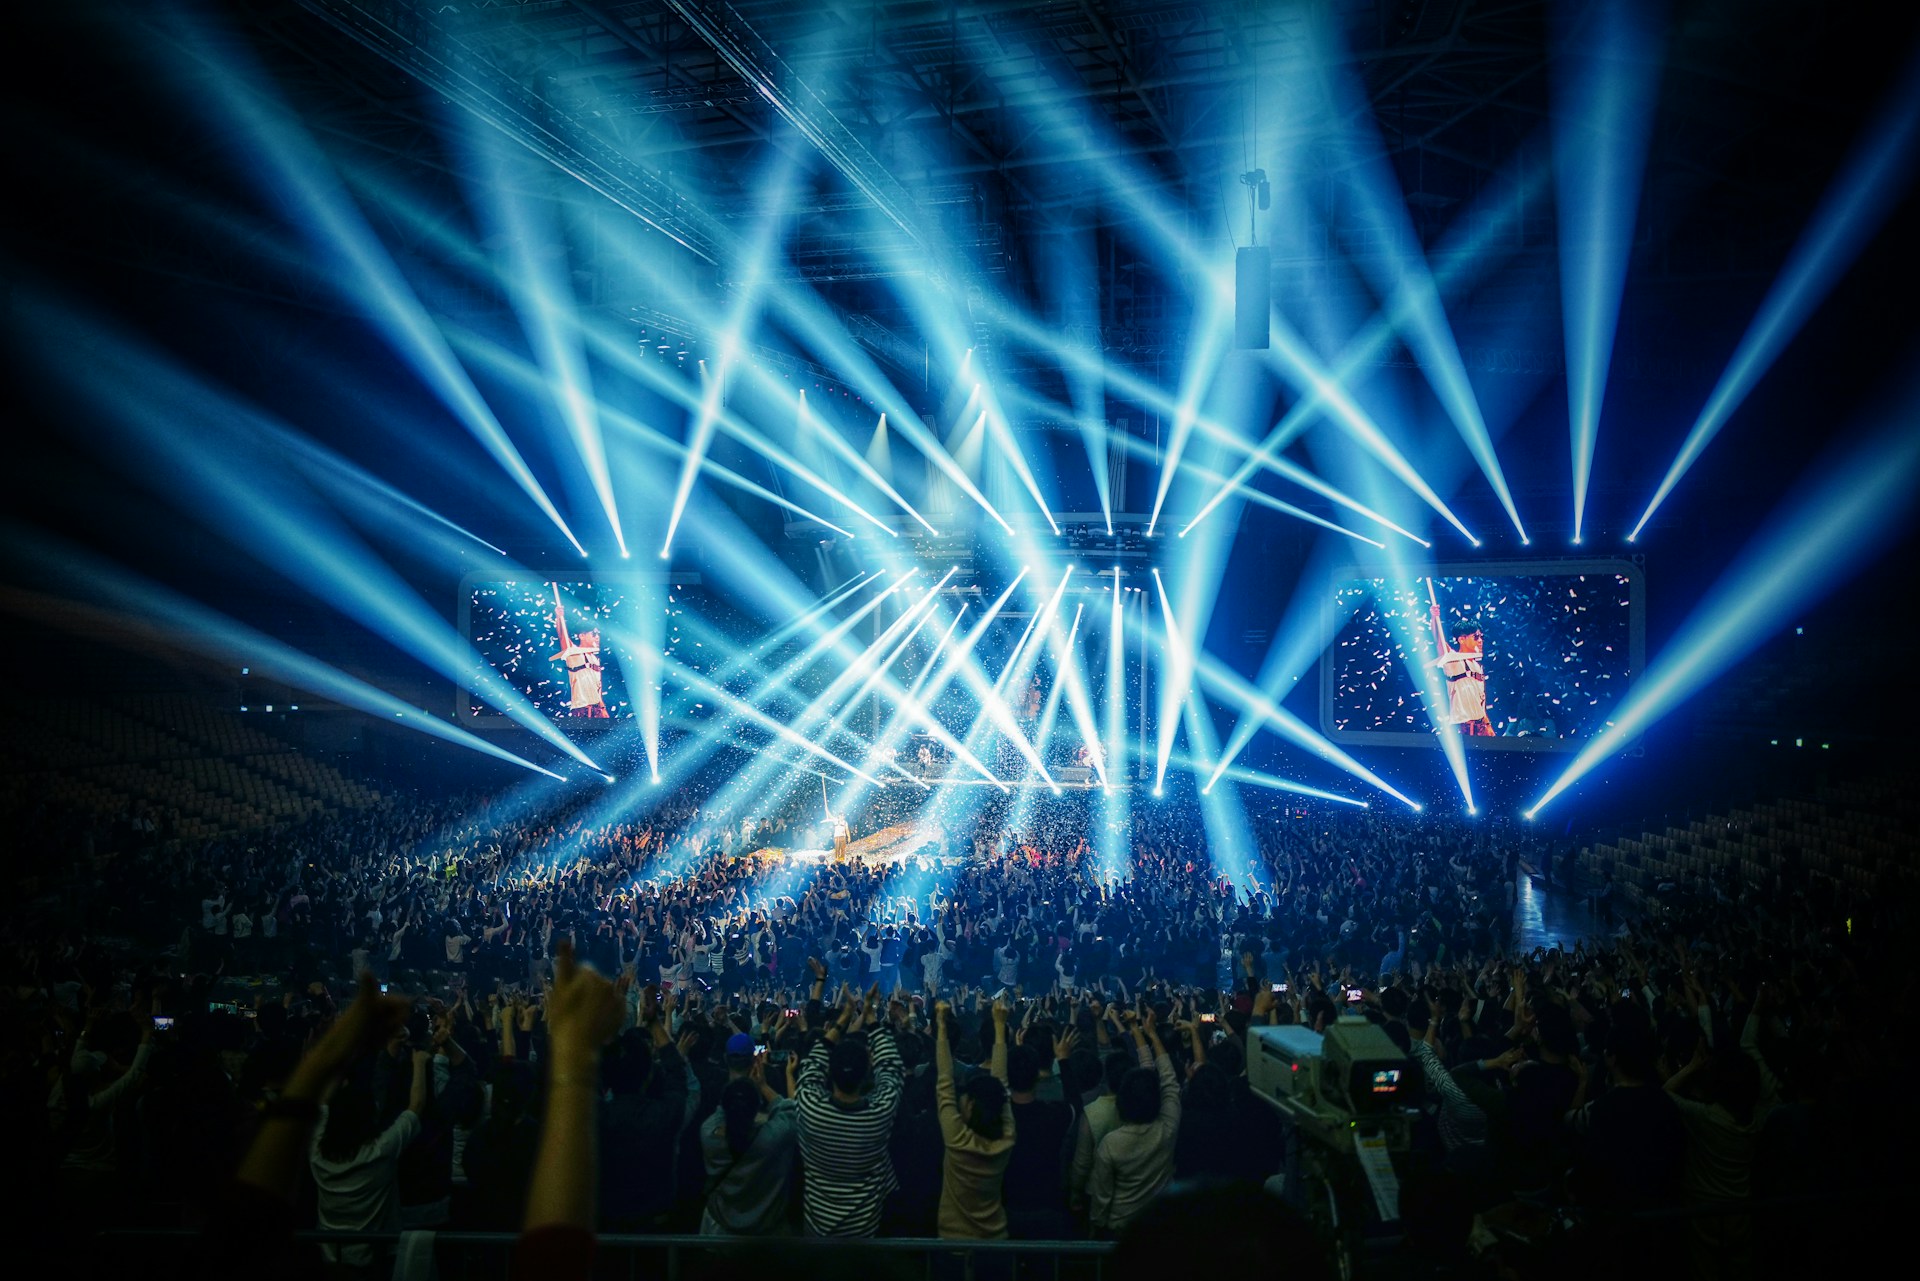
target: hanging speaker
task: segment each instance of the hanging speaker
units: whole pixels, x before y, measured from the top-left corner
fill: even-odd
[[[1271,278],[1270,251],[1267,246],[1247,246],[1237,249],[1234,332],[1233,347],[1242,350],[1267,349],[1270,341]]]

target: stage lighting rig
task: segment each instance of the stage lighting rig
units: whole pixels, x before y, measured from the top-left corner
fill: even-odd
[[[1239,175],[1239,181],[1250,189],[1250,198],[1254,200],[1259,211],[1266,211],[1270,209],[1271,195],[1271,184],[1264,169],[1254,169]]]

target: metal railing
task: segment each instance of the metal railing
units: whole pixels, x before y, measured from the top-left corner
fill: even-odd
[[[970,1240],[923,1238],[730,1237],[726,1236],[607,1234],[597,1234],[594,1277],[647,1281],[697,1281],[742,1275],[749,1263],[773,1263],[782,1277],[858,1277],[865,1281],[917,1278],[938,1281],[1103,1281],[1114,1242],[1082,1240]],[[473,1231],[345,1232],[311,1230],[294,1233],[300,1247],[375,1245],[386,1259],[411,1235],[429,1242],[439,1281],[483,1281],[508,1277],[517,1234]],[[167,1273],[167,1246],[179,1246],[182,1259],[199,1233],[185,1229],[113,1230],[102,1235],[107,1246],[136,1248],[150,1275]],[[391,1264],[382,1262],[377,1272],[388,1276]]]

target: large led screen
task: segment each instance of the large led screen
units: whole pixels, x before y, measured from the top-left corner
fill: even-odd
[[[1638,674],[1643,660],[1643,608],[1638,567],[1628,561],[1594,561],[1544,565],[1440,566],[1429,576],[1399,578],[1354,571],[1337,576],[1330,592],[1333,642],[1323,669],[1322,728],[1337,741],[1366,744],[1435,744],[1439,734],[1456,735],[1468,746],[1524,750],[1576,750],[1609,725],[1613,710]]]
[[[521,577],[471,576],[461,584],[460,623],[479,660],[475,672],[460,684],[457,708],[459,719],[468,724],[505,720],[483,696],[485,668],[555,721],[574,723],[627,719],[635,716],[634,691],[641,680],[660,678],[640,661],[645,653],[672,655],[681,647],[678,622],[683,597],[694,588],[684,579],[665,574],[619,573],[587,579],[543,576],[532,571]]]

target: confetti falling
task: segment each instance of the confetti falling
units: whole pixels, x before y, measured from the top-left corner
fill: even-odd
[[[554,581],[477,582],[469,595],[469,635],[481,658],[543,713],[560,721],[569,717],[570,687],[565,667],[555,656],[561,648],[553,608]],[[597,630],[602,638],[602,692],[609,719],[627,719],[635,715],[627,685],[640,672],[632,623],[639,610],[665,610],[664,651],[672,655],[680,641],[674,619],[680,611],[665,586],[579,581],[557,583],[565,605],[567,630],[571,636]],[[469,717],[494,714],[488,706],[469,696],[466,706]]]
[[[1634,679],[1629,660],[1632,584],[1624,574],[1437,577],[1432,581],[1448,633],[1475,626],[1484,632],[1487,709],[1496,736],[1577,742],[1590,738],[1609,725],[1608,714]],[[1335,587],[1335,610],[1342,621],[1334,642],[1326,721],[1336,732],[1429,733],[1435,730],[1424,693],[1411,673],[1435,658],[1426,581],[1346,580]]]

